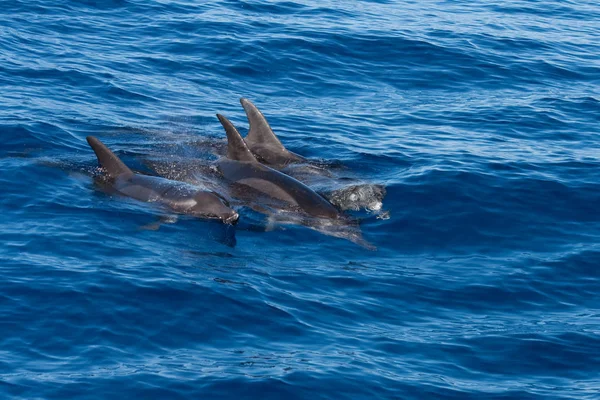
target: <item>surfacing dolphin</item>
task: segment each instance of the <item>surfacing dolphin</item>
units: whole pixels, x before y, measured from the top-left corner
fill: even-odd
[[[323,193],[328,200],[343,210],[358,210],[363,207],[371,211],[380,211],[386,192],[385,188],[381,185],[365,184],[358,183],[349,179],[344,179],[336,177],[329,171],[318,165],[311,163],[305,158],[286,149],[274,133],[262,112],[248,99],[241,98],[240,102],[245,111],[249,124],[248,133],[244,140],[250,150],[260,162],[285,173],[317,189],[317,191]]]
[[[92,136],[87,136],[87,141],[96,154],[99,164],[106,172],[109,183],[116,191],[123,195],[145,202],[155,202],[175,212],[201,218],[221,220],[226,223],[235,223],[239,217],[237,212],[228,207],[225,200],[214,192],[202,190],[192,185],[163,178],[136,174],[129,168],[99,140]]]
[[[349,240],[371,250],[375,250],[374,246],[364,240],[357,222],[340,213],[331,203],[307,186],[294,178],[260,163],[249,149],[236,128],[226,117],[216,114],[225,129],[228,141],[226,156],[219,159],[216,164],[219,172],[233,187],[233,195],[244,200],[246,204],[255,210],[269,215],[269,224],[299,224],[318,231],[324,234]]]
[[[299,181],[274,169],[260,163],[251,152],[235,127],[224,115],[216,114],[219,120],[225,129],[228,141],[226,157],[222,157],[217,162],[217,167],[225,179],[231,183],[248,188],[298,209],[310,216],[321,218],[336,219],[340,218],[340,214],[336,208],[321,196]]]

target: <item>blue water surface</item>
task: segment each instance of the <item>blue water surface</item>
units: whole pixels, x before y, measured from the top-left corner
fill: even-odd
[[[271,399],[600,399],[600,6],[597,1],[414,1],[102,0],[6,0],[0,2],[0,398],[47,399],[233,399],[248,398]],[[208,138],[225,138],[215,113],[227,114],[244,132],[248,123],[237,99],[247,96],[263,111],[287,148],[312,159],[338,163],[354,178],[386,186],[385,219],[363,213],[362,233],[377,251],[300,226],[268,227],[254,215],[244,213],[233,232],[220,224],[184,218],[156,229],[141,229],[161,216],[154,207],[100,191],[90,172],[98,164],[84,137],[94,134],[140,171],[149,157],[168,157],[170,147],[185,148]]]

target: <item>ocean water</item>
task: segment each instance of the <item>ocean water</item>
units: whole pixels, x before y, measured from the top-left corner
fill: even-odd
[[[160,399],[234,398],[285,399],[599,399],[600,395],[600,7],[596,1],[336,1],[44,0],[3,0],[0,6],[0,398],[55,399],[155,398]],[[254,213],[244,210],[236,227],[185,218],[145,230],[162,215],[156,208],[101,191],[92,176],[97,162],[84,137],[95,134],[133,167],[145,172],[148,159],[173,163],[172,154],[196,154],[201,142],[222,143],[225,136],[214,113],[225,113],[244,132],[248,125],[238,98],[248,97],[261,109],[287,148],[337,169],[340,175],[385,187],[384,218],[369,212],[357,212],[364,238],[377,247],[376,251],[296,225],[270,227]]]

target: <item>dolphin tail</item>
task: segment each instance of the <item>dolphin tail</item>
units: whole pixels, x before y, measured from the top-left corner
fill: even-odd
[[[258,109],[254,104],[247,99],[241,97],[240,102],[246,113],[249,123],[249,130],[245,139],[248,143],[265,145],[271,148],[284,152],[287,150],[276,136],[270,126],[263,114]]]
[[[88,143],[94,151],[98,159],[100,166],[103,167],[112,179],[124,174],[133,174],[133,172],[110,150],[99,140],[92,136],[88,136],[86,139]]]
[[[251,153],[239,132],[231,122],[227,118],[220,114],[216,114],[218,118],[225,130],[228,139],[227,156],[230,160],[257,162],[257,161],[253,154]]]

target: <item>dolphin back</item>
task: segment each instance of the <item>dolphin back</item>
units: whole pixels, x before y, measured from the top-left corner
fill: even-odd
[[[291,163],[305,161],[304,158],[286,149],[274,133],[266,119],[260,110],[251,102],[247,99],[241,97],[240,102],[246,113],[249,123],[249,130],[247,135],[244,140],[251,151],[261,162],[270,165],[284,166]]]
[[[94,151],[98,159],[100,166],[103,167],[112,179],[124,174],[133,174],[133,172],[110,150],[99,140],[92,136],[88,136],[86,139],[88,143]]]
[[[257,107],[247,99],[241,97],[240,101],[246,113],[249,123],[249,130],[245,140],[250,144],[260,144],[265,145],[275,150],[285,152],[286,150],[274,133],[271,128],[265,117]]]

